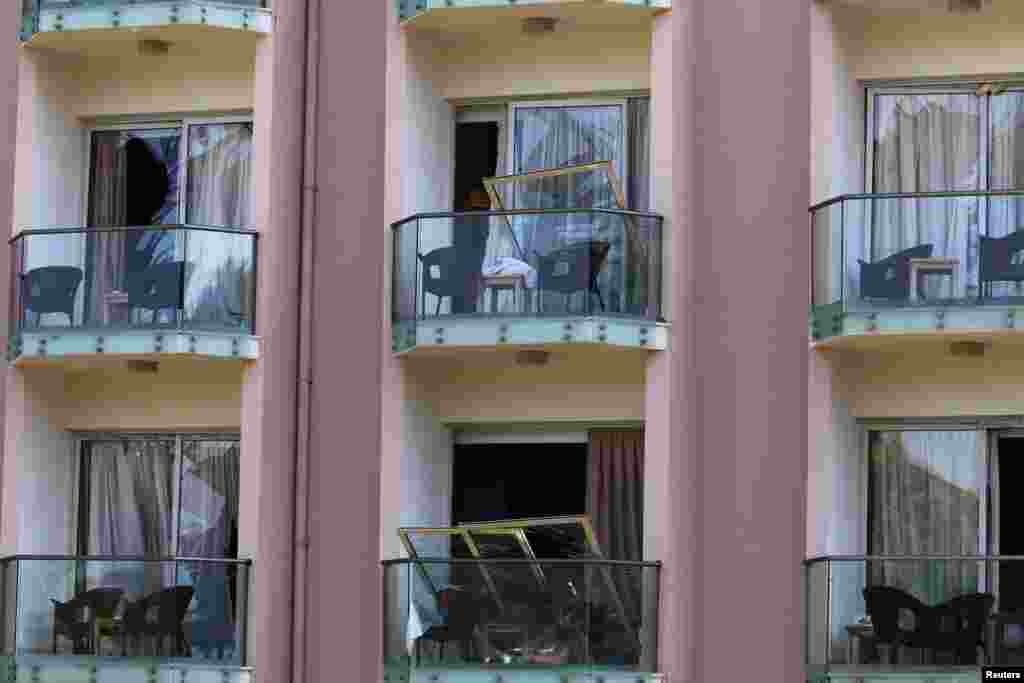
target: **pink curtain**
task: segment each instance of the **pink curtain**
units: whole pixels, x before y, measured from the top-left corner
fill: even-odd
[[[606,559],[638,561],[642,559],[643,513],[643,432],[639,430],[596,430],[589,433],[587,511],[593,523],[598,542]]]
[[[644,465],[643,432],[639,430],[594,430],[589,433],[587,511],[591,519],[597,541],[606,560],[642,561],[643,557],[643,499]],[[603,592],[604,587],[614,587],[628,618],[638,624],[643,613],[642,598],[643,574],[641,569],[617,567],[603,572],[612,586],[597,581],[597,590]],[[613,600],[607,605],[616,606]]]

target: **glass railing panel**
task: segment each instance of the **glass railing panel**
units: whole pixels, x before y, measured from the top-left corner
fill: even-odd
[[[483,212],[421,216],[394,226],[392,313],[396,322],[452,316],[514,315],[518,316],[611,315],[657,320],[661,315],[661,281],[662,275],[661,218],[653,215],[616,211],[583,210],[569,211],[556,210],[536,212]]]
[[[580,561],[431,560],[386,562],[384,574],[384,663],[390,673],[399,673],[406,664],[411,669],[536,669],[585,672],[593,671],[655,673],[657,661],[658,566],[653,564]],[[444,582],[437,581],[441,574],[448,575]]]
[[[978,242],[985,225],[981,213],[982,203],[977,195],[855,199],[844,202],[843,212],[846,255],[845,264],[848,269],[846,300],[852,311],[898,305],[939,305],[976,301],[979,294]]]
[[[818,338],[841,334],[844,316],[856,320],[855,330],[875,329],[875,319],[888,330],[940,324],[914,314],[914,310],[992,306],[1017,306],[1024,303],[1024,191],[846,195],[811,208],[811,284],[812,288],[811,333]],[[969,323],[975,327],[993,326],[992,316]]]
[[[256,238],[254,233],[196,228],[178,227],[43,231],[26,231],[12,242],[14,270],[12,322],[19,331],[37,331],[57,329],[144,329],[179,328],[249,334],[254,333]]]
[[[249,568],[246,562],[190,559],[164,560],[70,558],[20,558],[9,561],[15,568],[17,580],[13,631],[14,653],[19,655],[46,654],[133,657],[160,657],[234,665],[244,664],[249,582]]]
[[[820,671],[826,667],[828,660],[829,617],[828,613],[829,565],[828,561],[818,561],[807,564],[805,576],[807,595],[805,602],[805,637],[807,662],[809,671]]]
[[[38,0],[38,6],[42,9],[61,9],[93,7],[114,7],[124,5],[136,5],[149,3],[156,4],[167,0]],[[268,6],[267,0],[217,0],[217,4],[232,6],[249,7],[264,7]]]
[[[891,669],[922,667],[937,669],[975,667],[984,664],[1019,664],[1024,661],[1024,557],[949,557],[945,558],[870,557],[815,560],[807,565],[808,668]]]
[[[186,249],[183,302],[185,326],[191,329],[234,330],[252,334],[254,327],[255,293],[255,252],[253,235],[196,229],[185,231]]]

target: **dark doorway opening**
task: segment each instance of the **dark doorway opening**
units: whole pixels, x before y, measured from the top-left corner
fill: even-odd
[[[454,451],[453,480],[453,524],[584,514],[586,510],[587,466],[587,444],[506,444],[456,445]]]
[[[473,207],[470,197],[473,190],[484,190],[482,179],[496,175],[498,155],[499,125],[495,122],[474,122],[470,123],[460,123],[456,125],[455,146],[454,211],[462,211],[480,207]]]
[[[998,471],[999,493],[998,501],[999,529],[999,555],[1024,555],[1024,525],[1017,523],[1020,513],[1018,505],[1018,483],[1024,481],[1024,438],[1001,438],[998,445]],[[999,606],[1001,611],[1024,608],[1024,561],[1000,562],[999,577]]]

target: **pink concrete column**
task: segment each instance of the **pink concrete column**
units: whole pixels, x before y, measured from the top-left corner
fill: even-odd
[[[257,178],[268,199],[257,199],[257,226],[260,231],[256,323],[261,342],[261,357],[246,373],[243,388],[241,426],[242,451],[245,464],[244,483],[257,486],[258,530],[240,536],[240,548],[256,548],[256,564],[253,571],[250,658],[259,680],[286,683],[292,680],[293,566],[296,542],[294,530],[297,386],[298,382],[299,239],[302,205],[302,192],[306,1],[273,2],[275,20],[271,58],[267,59],[263,45],[256,69],[258,140],[264,143],[264,152],[257,150],[262,169],[272,172],[272,182]],[[267,78],[272,81],[272,93],[268,96]],[[255,477],[248,464],[259,467]],[[243,503],[251,498],[243,492]]]
[[[0,50],[0,223],[8,235],[11,231],[13,219],[13,196],[15,165],[20,52],[14,28],[20,25],[20,3],[6,2],[0,10],[0,25],[11,27],[5,40],[0,41],[4,47]],[[11,299],[10,248],[5,243],[0,248],[0,326],[0,340],[6,346],[9,332],[13,327],[9,319],[9,303]],[[0,391],[0,434],[4,434],[5,391]],[[0,367],[0,387],[6,387],[7,362],[1,362]],[[0,438],[0,465],[4,457],[4,439]]]
[[[806,0],[751,3],[745,0],[677,0],[670,14],[656,22],[652,56],[652,108],[655,172],[671,176],[671,189],[655,187],[655,206],[669,217],[666,241],[666,306],[672,326],[671,350],[651,357],[647,372],[646,451],[649,465],[647,557],[663,561],[659,666],[672,683],[741,680],[793,683],[803,680],[801,563],[806,539],[807,358],[809,147],[809,10]]]
[[[807,210],[809,198],[809,8],[806,0],[779,0],[752,3],[746,0],[704,0],[694,5],[695,61],[676,60],[680,70],[694,68],[694,89],[679,93],[679,107],[694,110],[694,201],[691,221],[681,229],[693,231],[695,304],[693,334],[695,367],[685,376],[698,385],[700,553],[693,561],[700,580],[698,619],[700,631],[696,680],[753,680],[789,683],[805,680],[802,653],[803,592],[800,569],[805,547],[807,417],[807,329],[809,248]],[[742,632],[757,635],[743,640],[742,655],[736,614],[742,613]]]
[[[385,310],[381,298],[388,233],[385,210],[385,146],[386,50],[388,3],[319,1],[319,64],[313,264],[309,479],[309,545],[306,615],[306,681],[379,681],[382,675],[382,584],[380,564],[381,412],[382,354],[391,350],[382,339]]]

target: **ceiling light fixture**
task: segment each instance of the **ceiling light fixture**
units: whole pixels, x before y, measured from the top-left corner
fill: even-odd
[[[949,344],[949,351],[950,355],[960,357],[984,357],[986,349],[986,343],[979,341],[956,341]]]
[[[139,54],[149,56],[162,56],[168,54],[170,46],[170,42],[154,39],[144,39],[137,42]]]
[[[516,364],[524,366],[542,366],[547,364],[550,359],[550,353],[543,350],[524,350],[516,352]]]
[[[965,13],[970,12],[977,12],[982,10],[984,5],[990,1],[988,0],[949,0],[948,5],[950,11],[953,12]]]
[[[522,32],[529,35],[538,35],[553,32],[558,21],[558,19],[554,17],[537,16],[524,18],[522,22]]]

